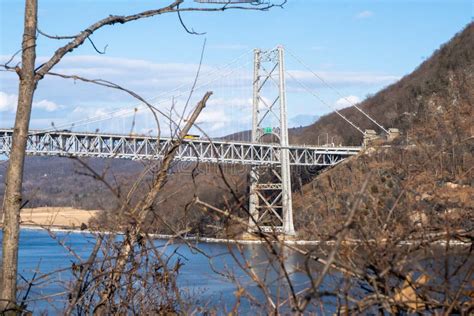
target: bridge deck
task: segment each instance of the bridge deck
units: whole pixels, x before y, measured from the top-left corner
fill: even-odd
[[[136,159],[160,159],[163,155],[164,151],[171,142],[171,138],[159,138],[151,136],[126,135],[76,132],[65,131],[31,131],[27,142],[27,155],[42,155],[109,158]],[[175,160],[195,162],[193,161],[229,164],[264,165],[273,165],[280,164],[280,151],[285,148],[275,144],[260,144],[244,142],[197,139],[185,139],[179,148]],[[286,147],[289,151],[290,165],[313,166],[328,166],[333,165],[348,157],[357,154],[362,147],[313,147],[297,145]],[[0,154],[8,154],[11,148],[12,129],[0,129]]]

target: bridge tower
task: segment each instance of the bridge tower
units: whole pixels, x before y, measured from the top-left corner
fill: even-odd
[[[252,118],[252,129],[251,138],[254,143],[276,143],[280,145],[279,155],[280,163],[279,167],[253,166],[250,173],[249,224],[249,232],[258,231],[257,225],[262,231],[273,232],[290,236],[295,234],[293,222],[291,186],[289,154],[288,147],[289,143],[288,136],[287,115],[285,91],[284,62],[284,49],[281,45],[270,51],[254,50],[253,109]]]

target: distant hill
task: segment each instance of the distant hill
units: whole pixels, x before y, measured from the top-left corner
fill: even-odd
[[[75,159],[56,157],[27,157],[25,162],[24,185],[24,202],[29,207],[56,206],[68,206],[87,209],[110,209],[116,206],[110,198],[106,186],[92,176],[91,172],[86,169]],[[135,177],[142,169],[143,165],[139,162],[127,160],[82,159],[86,164],[100,175],[104,175],[106,180],[118,184],[125,184]],[[0,165],[0,194],[3,199],[4,185],[4,180],[7,164]]]

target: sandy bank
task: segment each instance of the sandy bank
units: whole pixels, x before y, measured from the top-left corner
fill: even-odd
[[[26,208],[21,211],[21,225],[34,226],[46,226],[57,227],[72,228],[72,229],[80,227],[83,223],[87,225],[90,219],[101,211],[95,210],[87,210],[77,209],[70,207],[40,207],[36,208]]]

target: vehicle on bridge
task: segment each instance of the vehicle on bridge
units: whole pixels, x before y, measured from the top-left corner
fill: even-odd
[[[200,139],[200,135],[192,134],[188,134],[184,136],[184,139]]]

